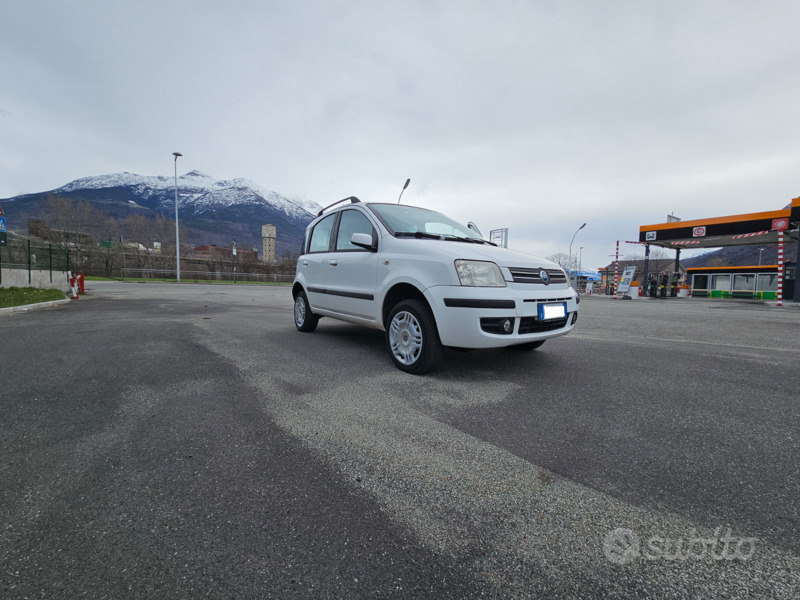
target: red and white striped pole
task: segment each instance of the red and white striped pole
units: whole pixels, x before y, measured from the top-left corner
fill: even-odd
[[[782,306],[783,292],[784,265],[783,254],[783,230],[778,230],[778,276],[777,299],[776,306]]]
[[[619,280],[618,270],[619,250],[619,240],[617,240],[616,244],[615,267],[614,290],[614,294],[613,298],[617,300],[617,291]]]

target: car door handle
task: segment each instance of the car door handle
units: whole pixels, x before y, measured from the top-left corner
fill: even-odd
[[[303,260],[302,263],[303,266],[306,267],[308,266],[308,262],[307,260]]]
[[[329,265],[333,267],[337,266],[338,264],[338,260],[334,259],[330,259],[332,260],[329,260]]]

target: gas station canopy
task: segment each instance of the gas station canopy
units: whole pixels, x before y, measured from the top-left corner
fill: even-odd
[[[778,243],[778,231],[783,230],[785,236],[797,239],[800,222],[800,198],[795,198],[789,207],[781,210],[686,221],[679,221],[640,226],[639,242],[674,249],[686,248],[690,249],[755,244],[770,244]]]

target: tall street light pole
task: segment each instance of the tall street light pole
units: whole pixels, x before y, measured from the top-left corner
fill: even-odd
[[[177,281],[180,282],[180,262],[179,239],[178,203],[177,171],[177,159],[183,155],[178,152],[173,152],[175,168],[175,213],[176,235],[176,253]]]
[[[572,258],[571,251],[572,243],[573,243],[576,236],[578,232],[586,226],[586,223],[583,223],[574,234],[570,243],[569,250],[569,262],[570,274],[571,274],[572,269],[571,256]]]

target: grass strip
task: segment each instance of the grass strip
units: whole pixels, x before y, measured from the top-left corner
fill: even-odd
[[[5,308],[58,300],[62,300],[66,298],[65,294],[61,290],[53,289],[25,288],[11,287],[9,288],[0,288],[0,308]]]

